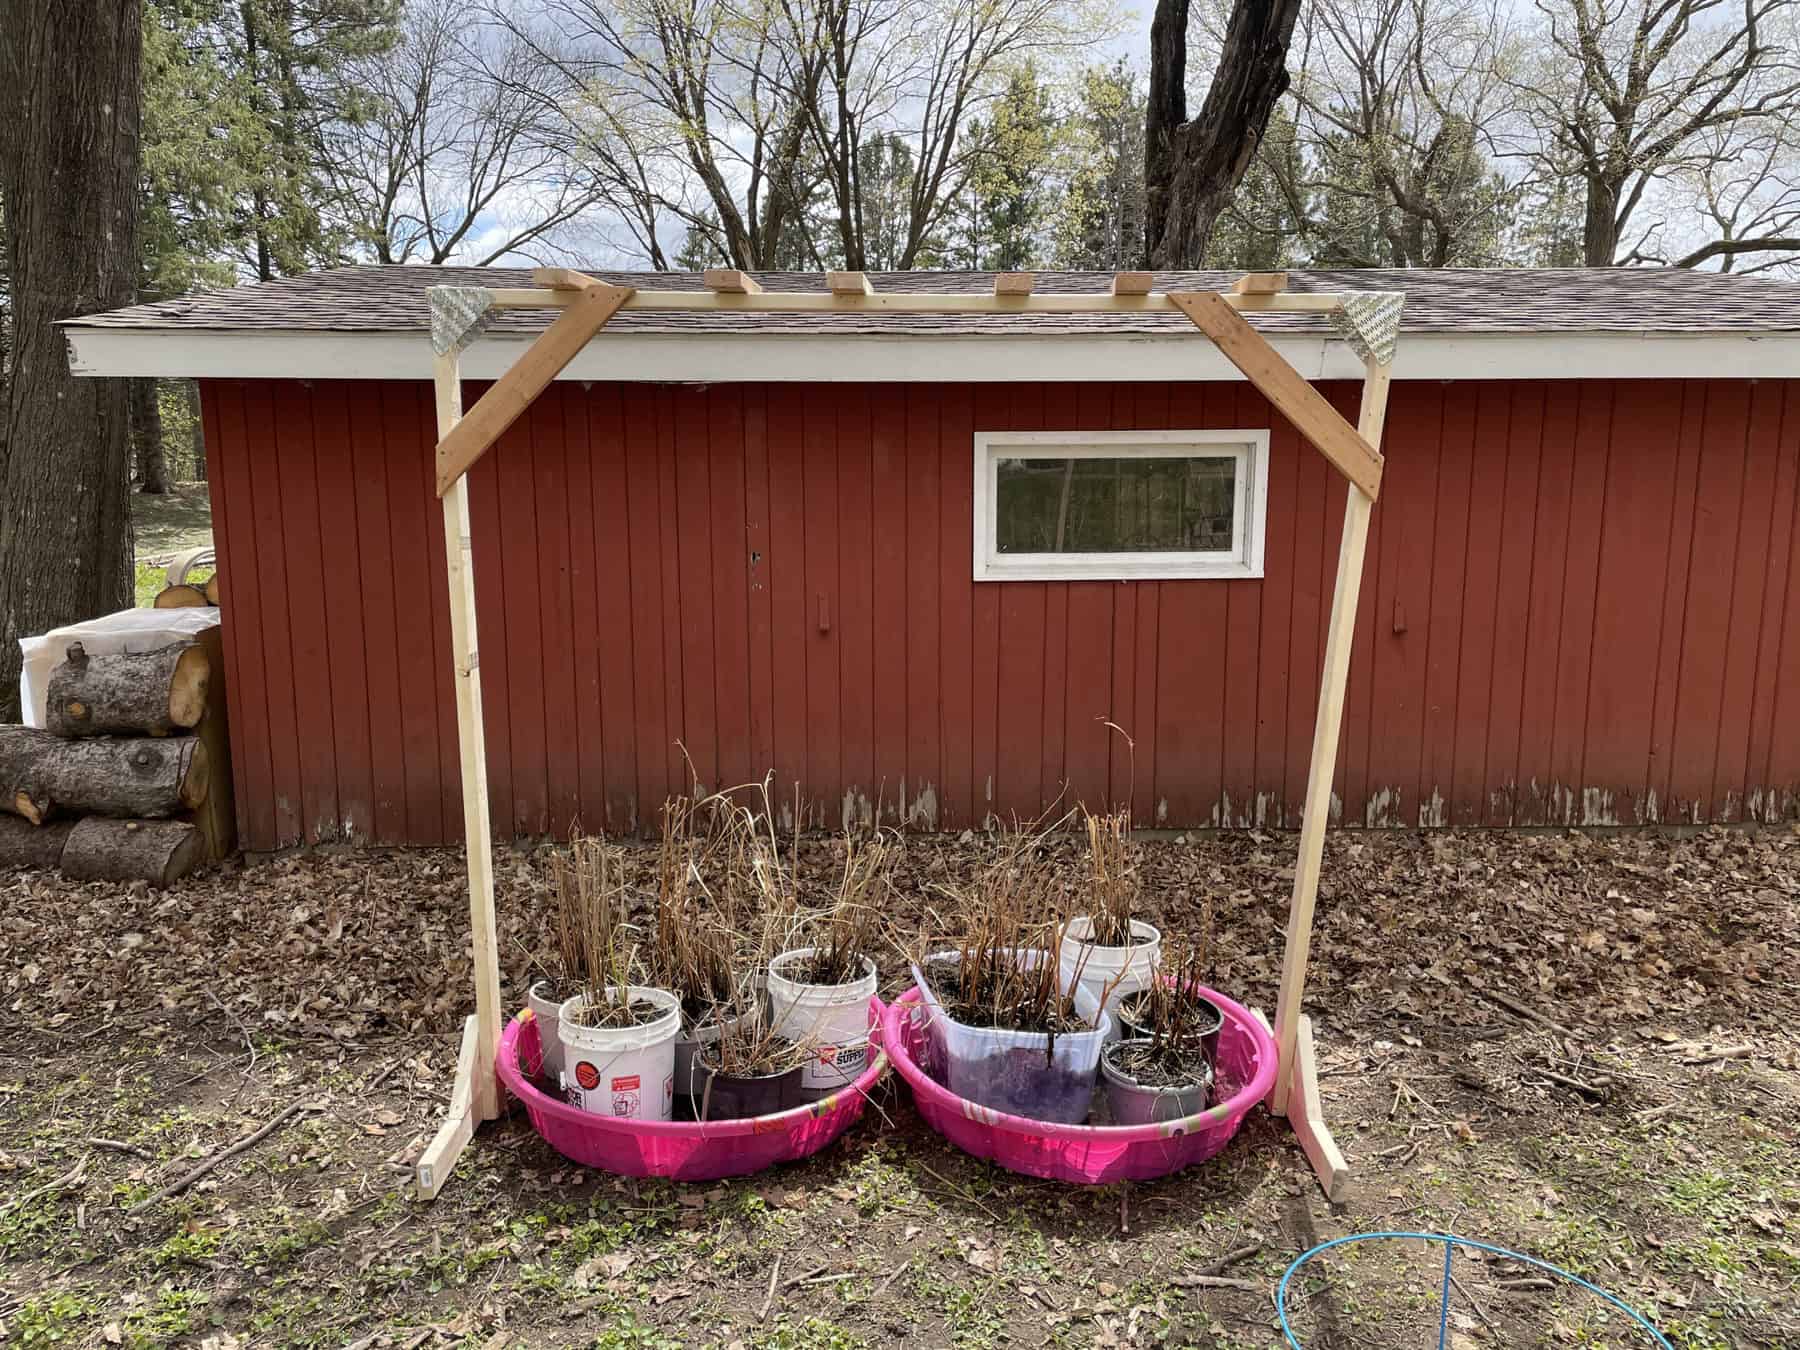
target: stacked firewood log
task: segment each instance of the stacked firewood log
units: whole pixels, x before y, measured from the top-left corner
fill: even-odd
[[[49,679],[45,729],[0,725],[0,812],[0,862],[0,866],[57,867],[70,879],[139,880],[166,887],[220,850],[208,824],[219,817],[214,792],[229,781],[228,762],[220,784],[221,741],[201,733],[206,720],[222,709],[216,686],[217,640],[184,640],[145,653],[89,656],[80,642],[72,645]]]

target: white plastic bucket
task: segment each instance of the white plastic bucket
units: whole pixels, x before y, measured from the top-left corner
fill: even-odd
[[[559,1037],[560,1009],[563,1001],[547,997],[545,992],[553,988],[551,980],[541,980],[531,985],[527,992],[527,1003],[538,1024],[541,1055],[541,1072],[550,1082],[560,1084],[565,1060],[563,1046]]]
[[[802,983],[784,976],[783,970],[815,955],[816,948],[800,948],[781,954],[770,963],[767,985],[773,1016],[773,1033],[803,1045],[808,1052],[801,1078],[802,1092],[827,1094],[854,1082],[866,1067],[869,1026],[868,1004],[878,988],[875,962],[864,956],[862,977],[850,983],[832,986]]]
[[[679,1000],[672,992],[633,985],[625,991],[627,999],[650,1001],[663,1011],[651,1022],[616,1028],[577,1026],[572,1019],[586,1003],[585,995],[577,995],[560,1005],[558,1031],[565,1060],[561,1081],[569,1104],[589,1113],[627,1119],[667,1122],[670,1118],[674,1087],[674,1050],[681,1019]]]
[[[1093,1030],[1055,1035],[970,1026],[956,1021],[944,1011],[923,971],[915,965],[913,972],[925,1006],[932,1075],[954,1094],[980,1105],[1026,1118],[1070,1124],[1081,1124],[1088,1116],[1102,1052],[1113,1022],[1094,992],[1077,986],[1072,993],[1076,1011]],[[1047,951],[1023,950],[1011,954],[1029,970],[1051,959]],[[927,958],[926,966],[935,968],[959,965],[960,953],[938,953]]]
[[[1133,920],[1131,925],[1134,942],[1129,946],[1103,946],[1087,941],[1094,928],[1090,917],[1073,918],[1065,925],[1060,947],[1060,973],[1065,988],[1073,981],[1103,1000],[1106,1011],[1113,1013],[1121,999],[1151,986],[1155,979],[1161,956],[1161,931],[1147,922]]]

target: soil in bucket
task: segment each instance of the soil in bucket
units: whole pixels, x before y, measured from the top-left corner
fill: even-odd
[[[866,1066],[869,1028],[868,1006],[877,989],[877,970],[873,959],[859,957],[860,974],[844,982],[841,972],[816,948],[801,948],[779,955],[769,967],[768,989],[773,1019],[773,1033],[804,1045],[808,1051],[799,1086],[803,1100],[817,1100],[854,1082]]]
[[[1208,1064],[1216,1063],[1217,1046],[1224,1020],[1223,1012],[1214,1002],[1192,988],[1181,989],[1171,979],[1158,991],[1145,990],[1121,1000],[1114,1012],[1120,1038],[1127,1041],[1154,1038],[1191,1040],[1198,1043]]]
[[[570,1104],[594,1114],[649,1121],[670,1120],[674,1083],[674,1046],[680,1027],[680,1001],[669,991],[633,985],[625,990],[609,986],[602,998],[592,1001],[580,994],[561,1004],[559,1032],[565,1055],[563,1085]]]
[[[774,1114],[806,1103],[800,1084],[805,1063],[800,1048],[790,1043],[765,1040],[766,1049],[749,1059],[740,1058],[727,1066],[720,1061],[731,1059],[730,1051],[722,1049],[731,1036],[698,1047],[694,1059],[692,1103],[696,1120],[707,1121],[748,1118]]]
[[[1172,1044],[1155,1040],[1127,1040],[1110,1043],[1103,1052],[1101,1064],[1108,1104],[1115,1125],[1166,1123],[1199,1113],[1207,1108],[1214,1077],[1213,1067],[1198,1041]]]

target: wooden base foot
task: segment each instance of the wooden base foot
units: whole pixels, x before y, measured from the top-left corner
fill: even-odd
[[[492,1113],[484,1114],[480,1104],[480,1098],[493,1099],[493,1065],[480,1065],[480,1031],[478,1018],[472,1014],[466,1020],[451,1099],[444,1122],[415,1165],[415,1178],[418,1198],[428,1200],[437,1197],[481,1120],[491,1118]],[[489,1086],[485,1095],[477,1090],[484,1080]]]
[[[1288,1120],[1317,1176],[1328,1200],[1335,1203],[1341,1200],[1349,1180],[1349,1168],[1322,1117],[1312,1025],[1308,1016],[1298,1018],[1296,1048],[1287,1105]]]

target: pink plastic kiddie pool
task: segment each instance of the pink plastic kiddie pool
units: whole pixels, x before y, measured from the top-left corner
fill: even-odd
[[[524,1104],[535,1130],[560,1154],[579,1164],[619,1174],[696,1181],[743,1175],[814,1154],[831,1143],[860,1117],[867,1096],[886,1071],[890,1059],[883,1048],[855,1082],[818,1102],[761,1117],[696,1123],[623,1120],[581,1111],[536,1088],[522,1067],[541,1062],[537,1020],[528,1009],[517,1014],[503,1033],[498,1050],[498,1074],[509,1091]],[[882,1046],[884,1008],[879,1000],[870,1000],[871,1046]]]
[[[885,1050],[912,1091],[920,1114],[933,1129],[964,1151],[1019,1173],[1080,1184],[1095,1184],[1160,1177],[1212,1157],[1225,1147],[1252,1106],[1266,1098],[1276,1082],[1277,1048],[1271,1036],[1244,1007],[1210,990],[1200,991],[1225,1013],[1216,1058],[1217,1102],[1203,1112],[1177,1120],[1132,1126],[1067,1125],[1033,1120],[984,1107],[956,1095],[938,1083],[925,1068],[930,1052],[923,1022],[928,1013],[914,988],[885,1010]]]

